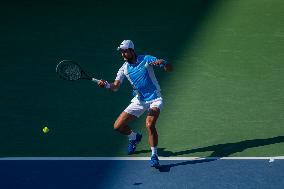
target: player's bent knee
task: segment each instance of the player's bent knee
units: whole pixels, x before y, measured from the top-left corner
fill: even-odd
[[[119,122],[115,122],[113,128],[114,130],[119,131],[120,129],[123,125]]]
[[[151,122],[146,122],[146,128],[150,130],[151,130],[155,128],[155,124]]]

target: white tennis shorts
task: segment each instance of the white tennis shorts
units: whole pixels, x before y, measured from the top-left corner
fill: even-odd
[[[137,117],[140,117],[146,110],[149,111],[150,109],[155,107],[160,109],[161,110],[163,106],[163,101],[162,97],[160,97],[151,101],[146,101],[148,102],[141,101],[135,96],[131,101],[131,102],[128,107],[123,111],[126,112]]]

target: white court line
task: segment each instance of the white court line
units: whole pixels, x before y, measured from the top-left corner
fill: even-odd
[[[126,161],[135,160],[148,160],[151,158],[149,157],[0,157],[0,161],[7,160],[72,160],[72,161],[76,160],[80,161],[89,160],[93,160],[97,161],[102,160],[116,160],[128,160]],[[274,156],[276,157],[270,156],[272,157],[159,157],[160,160],[189,160],[187,161],[194,160],[242,160],[272,160],[270,159],[279,160],[283,160],[284,156]]]

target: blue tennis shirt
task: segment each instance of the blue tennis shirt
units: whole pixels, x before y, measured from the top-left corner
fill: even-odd
[[[114,80],[118,80],[122,83],[125,77],[129,80],[133,88],[135,96],[136,95],[137,95],[139,100],[146,101],[150,101],[155,99],[161,97],[161,93],[160,92],[161,90],[157,80],[154,73],[153,66],[155,65],[151,64],[151,63],[157,60],[157,58],[153,56],[149,55],[140,55],[137,57],[137,61],[135,64],[131,64],[127,62],[124,63],[117,73],[116,79]]]

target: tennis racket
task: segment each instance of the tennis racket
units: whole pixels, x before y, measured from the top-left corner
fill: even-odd
[[[84,79],[92,81],[96,83],[100,82],[99,81],[98,79],[94,78],[87,74],[86,73],[79,64],[73,61],[69,60],[63,60],[59,62],[56,67],[56,72],[59,76],[62,79],[70,81],[74,81],[82,79]]]

